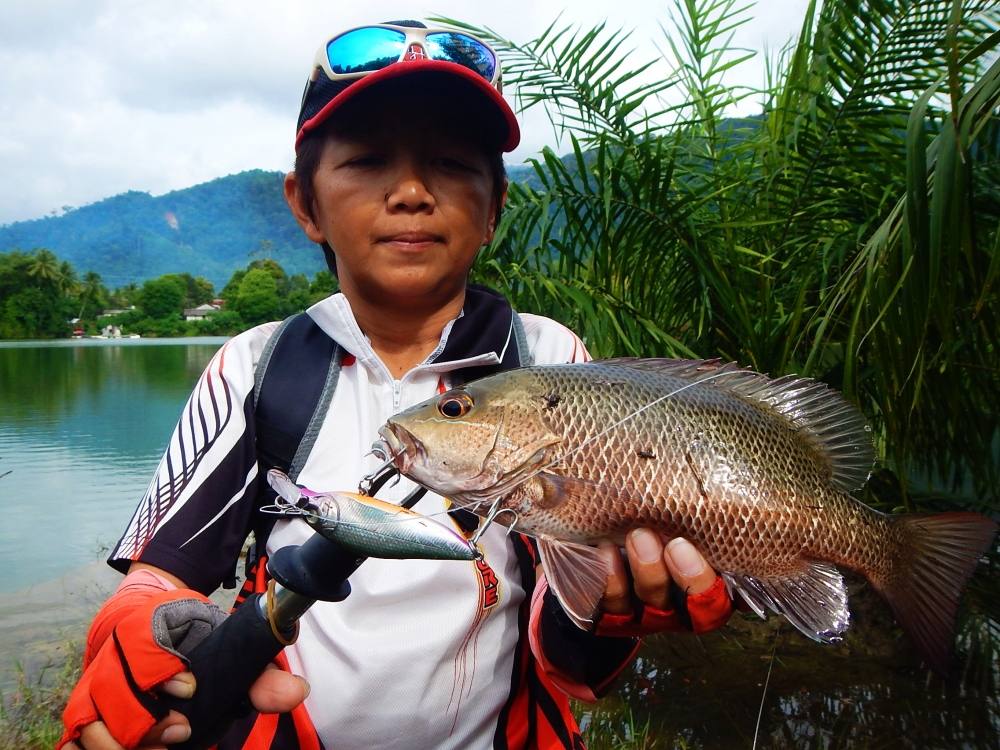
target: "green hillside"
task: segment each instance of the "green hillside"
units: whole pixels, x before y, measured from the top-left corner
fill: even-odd
[[[324,267],[319,253],[304,237],[286,208],[282,193],[282,173],[257,170],[232,175],[156,197],[143,192],[131,191],[52,217],[16,223],[0,227],[0,251],[46,247],[78,269],[97,271],[111,288],[177,271],[206,277],[220,289],[236,269],[245,267],[254,250],[260,255],[262,241],[271,243],[269,251],[291,273],[313,274]]]
[[[114,288],[171,273],[188,273],[209,279],[218,289],[225,285],[234,271],[245,267],[250,260],[262,257],[274,257],[289,274],[303,273],[310,277],[325,267],[318,249],[304,237],[286,207],[282,191],[283,173],[251,170],[158,196],[134,190],[55,216],[0,226],[0,252],[18,249],[28,251],[38,247],[47,248],[82,272],[95,270],[109,287]],[[523,166],[511,169],[511,179],[526,180],[529,170]]]

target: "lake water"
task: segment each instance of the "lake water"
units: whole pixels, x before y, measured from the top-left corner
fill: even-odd
[[[754,616],[737,614],[725,629],[705,636],[663,636],[651,639],[611,695],[595,709],[581,707],[583,722],[590,725],[593,748],[752,748],[800,748],[1000,748],[997,649],[1000,625],[995,615],[962,618],[956,674],[945,682],[922,668],[909,640],[901,635],[883,601],[863,581],[853,580],[851,588],[852,625],[843,644],[824,647],[807,640],[774,616],[765,624]],[[0,534],[0,593],[23,589],[103,558],[121,533],[148,482],[193,383],[224,339],[207,339],[0,343],[0,502],[4,513]],[[998,583],[982,569],[965,596],[967,606],[978,613],[997,612]],[[34,621],[20,613],[18,638],[31,640]]]
[[[75,340],[48,342],[0,342],[0,507],[4,513],[0,533],[0,592],[16,590],[60,576],[75,567],[101,558],[109,545],[115,544],[148,484],[173,427],[197,377],[225,338],[187,339]]]

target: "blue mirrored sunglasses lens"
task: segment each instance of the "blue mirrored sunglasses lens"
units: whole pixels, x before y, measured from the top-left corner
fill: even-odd
[[[381,28],[364,28],[348,32],[330,41],[327,46],[327,54],[332,70],[338,74],[362,73],[381,69],[398,61],[404,47],[405,35],[399,31]]]
[[[445,32],[429,33],[426,38],[427,54],[432,59],[453,62],[475,71],[488,81],[492,81],[496,70],[496,60],[491,50],[478,40],[465,34]]]

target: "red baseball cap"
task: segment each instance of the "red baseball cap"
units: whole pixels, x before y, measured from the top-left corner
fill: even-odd
[[[467,32],[443,28],[430,28],[418,21],[395,21],[351,29],[333,37],[318,49],[311,74],[304,91],[298,119],[295,143],[296,150],[306,136],[328,120],[348,102],[355,100],[359,94],[376,90],[382,83],[411,77],[414,86],[423,82],[456,87],[455,108],[477,107],[495,129],[498,148],[504,152],[511,152],[519,144],[519,127],[513,112],[502,95],[500,65],[496,53],[489,45]]]

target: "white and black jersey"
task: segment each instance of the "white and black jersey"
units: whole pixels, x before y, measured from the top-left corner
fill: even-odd
[[[517,664],[523,643],[526,588],[514,546],[502,527],[494,526],[483,536],[484,562],[367,560],[351,577],[352,594],[340,603],[317,602],[301,619],[299,640],[286,650],[291,670],[306,677],[312,688],[306,706],[324,746],[337,750],[381,748],[479,748],[515,746],[505,736],[521,736],[504,723],[525,721],[513,697],[526,667]],[[203,593],[213,591],[231,572],[254,520],[261,471],[255,447],[253,397],[255,367],[277,323],[266,323],[227,341],[209,363],[188,401],[149,488],[110,558],[111,564],[124,571],[133,560],[163,568]],[[499,295],[471,287],[462,314],[443,329],[439,345],[425,362],[394,380],[359,328],[346,298],[339,293],[312,306],[307,314],[343,351],[340,374],[323,426],[296,481],[314,491],[355,490],[360,478],[380,463],[368,453],[380,427],[390,415],[448,389],[453,373],[497,367],[515,346],[511,308]],[[541,316],[520,314],[526,341],[534,364],[580,362],[589,357],[580,339],[566,327]],[[267,537],[267,551],[304,542],[313,532],[302,520],[280,520]],[[449,524],[444,499],[429,492],[414,509]],[[407,479],[378,493],[382,499],[399,501],[414,487]]]

